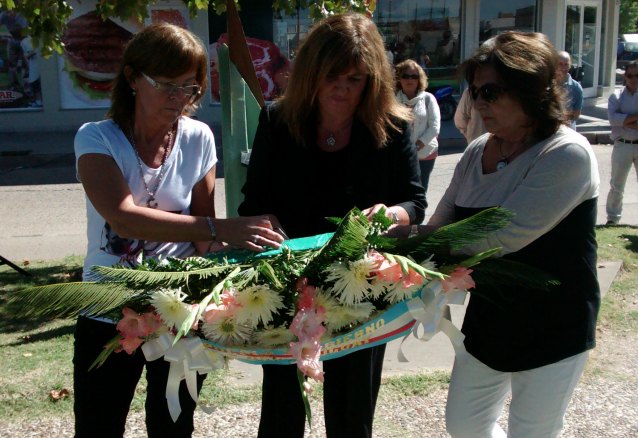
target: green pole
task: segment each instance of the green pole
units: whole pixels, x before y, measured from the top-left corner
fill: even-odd
[[[246,179],[247,162],[242,165],[242,154],[246,160],[251,147],[257,127],[259,115],[261,108],[246,83],[230,60],[228,46],[222,44],[218,49],[221,111],[222,115],[222,145],[227,217],[238,217],[237,208],[244,199],[241,190]]]

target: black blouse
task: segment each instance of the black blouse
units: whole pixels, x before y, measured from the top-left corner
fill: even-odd
[[[240,216],[271,214],[276,216],[289,237],[299,237],[334,231],[334,225],[325,217],[341,217],[354,207],[364,209],[378,203],[383,203],[388,206],[399,205],[407,211],[411,223],[419,223],[423,220],[426,206],[425,193],[421,183],[416,151],[409,144],[409,134],[391,130],[389,143],[383,148],[377,148],[369,131],[357,120],[353,124],[350,143],[344,148],[336,152],[324,152],[312,143],[308,146],[300,145],[292,139],[285,123],[281,122],[276,108],[262,109],[252,149],[246,182],[242,190],[245,199],[238,208]]]

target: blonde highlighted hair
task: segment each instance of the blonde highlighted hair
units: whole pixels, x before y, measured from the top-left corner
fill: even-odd
[[[329,16],[315,25],[299,48],[285,93],[278,101],[284,123],[286,123],[293,138],[301,144],[306,144],[309,140],[308,132],[315,132],[319,120],[318,97],[319,84],[328,76],[339,75],[354,67],[362,67],[368,74],[366,86],[354,117],[368,128],[379,148],[384,146],[389,138],[388,128],[399,131],[400,121],[410,119],[409,109],[397,102],[395,97],[393,72],[387,57],[383,41],[375,24],[366,16],[355,13]]]

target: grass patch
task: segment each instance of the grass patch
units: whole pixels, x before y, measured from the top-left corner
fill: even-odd
[[[598,251],[599,260],[622,260],[622,266],[609,291],[603,300],[598,322],[599,327],[612,330],[615,334],[638,334],[638,227],[628,226],[599,226],[596,230],[597,241],[599,246]]]
[[[56,401],[51,400],[50,392],[65,389],[72,390],[73,320],[29,320],[16,318],[8,299],[19,290],[30,286],[80,280],[82,257],[70,257],[58,261],[34,262],[24,267],[33,277],[24,277],[5,265],[0,266],[0,362],[3,372],[0,376],[0,417],[8,421],[15,421],[34,416],[36,412],[39,417],[68,415],[72,413],[73,394]],[[618,226],[601,226],[596,229],[599,248],[599,260],[622,260],[623,267],[603,301],[598,327],[611,330],[617,334],[632,336],[638,334],[638,227]],[[204,404],[220,407],[244,403],[258,403],[262,394],[259,385],[239,386],[230,384],[228,372],[223,370],[210,374],[202,389],[201,400]],[[431,373],[414,374],[385,378],[380,393],[380,401],[413,396],[426,396],[439,389],[448,386],[450,372],[438,371]],[[143,410],[145,394],[145,382],[143,378],[138,386],[131,410]],[[323,393],[320,385],[315,385],[312,401],[320,401]]]

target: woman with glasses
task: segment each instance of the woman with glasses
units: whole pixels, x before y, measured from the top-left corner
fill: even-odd
[[[112,104],[105,120],[82,125],[75,138],[77,173],[87,196],[87,229],[88,245],[83,277],[85,281],[96,280],[96,275],[90,270],[93,265],[135,264],[142,258],[186,257],[211,251],[223,242],[254,251],[262,251],[264,246],[278,247],[282,239],[266,216],[216,220],[214,206],[215,167],[217,162],[214,139],[208,126],[189,117],[195,110],[207,87],[207,52],[200,40],[188,31],[170,24],[156,24],[146,28],[134,36],[125,49],[118,75],[114,81],[111,99]],[[165,360],[147,362],[139,348],[131,355],[124,352],[113,354],[99,367],[89,369],[107,343],[117,335],[116,328],[111,319],[79,317],[75,333],[74,368],[75,437],[121,437],[124,433],[127,413],[142,371],[146,366],[146,423],[149,437],[187,437],[192,435],[194,404],[182,380],[180,391],[181,416],[174,423],[169,413],[165,395],[169,366]]]
[[[395,100],[392,71],[379,30],[370,19],[359,13],[332,16],[315,24],[298,51],[285,95],[274,105],[261,112],[243,192],[246,198],[238,209],[242,215],[273,214],[290,237],[301,237],[335,231],[335,225],[325,218],[343,216],[355,206],[366,214],[371,216],[382,208],[395,223],[408,224],[420,223],[424,219],[425,195],[419,181],[416,151],[410,144],[406,132],[409,110]],[[384,345],[358,351],[323,363],[326,437],[368,438],[372,436],[373,417],[380,384],[385,349]],[[296,365],[263,365],[262,405],[258,437],[300,438],[304,436],[305,412]]]
[[[555,79],[558,55],[547,37],[539,33],[505,32],[484,43],[461,67],[470,88],[471,96],[488,132],[470,144],[457,165],[450,185],[429,221],[428,227],[440,227],[467,217],[489,207],[499,206],[515,214],[508,226],[461,250],[462,254],[473,255],[491,248],[501,248],[497,256],[539,268],[560,282],[547,291],[531,288],[522,278],[517,288],[502,290],[479,282],[470,297],[462,328],[466,352],[455,357],[446,410],[447,430],[454,437],[506,437],[505,433],[497,423],[507,398],[511,393],[507,437],[556,437],[561,430],[565,411],[588,358],[588,353],[595,345],[595,326],[600,300],[596,271],[596,247],[595,230],[599,177],[595,156],[587,140],[563,124],[565,117],[562,86]]]
[[[421,175],[421,181],[427,193],[429,180],[438,152],[438,137],[440,130],[440,111],[436,98],[425,90],[428,86],[428,78],[423,69],[413,60],[409,59],[402,62],[396,67],[397,89],[396,98],[402,103],[411,108],[414,118],[411,124],[411,132],[410,141],[417,151]]]

